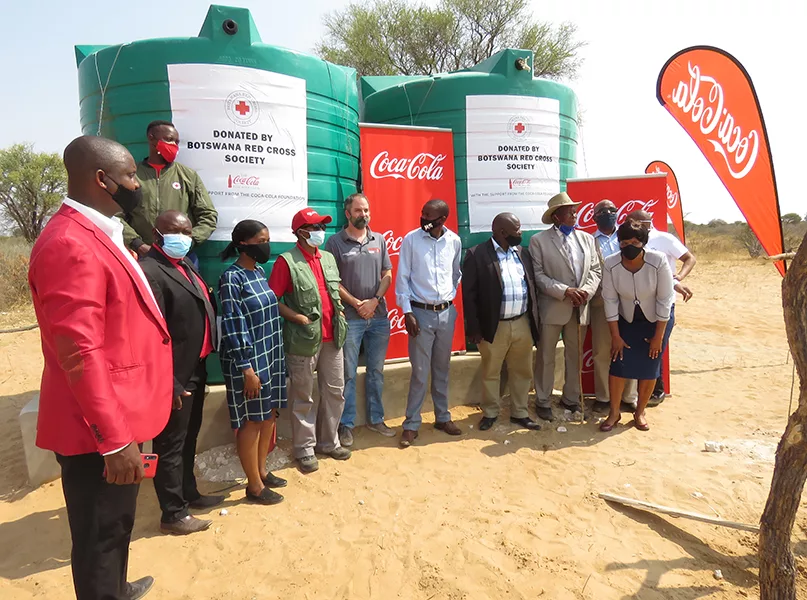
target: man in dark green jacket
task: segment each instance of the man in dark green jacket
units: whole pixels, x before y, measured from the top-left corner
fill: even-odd
[[[130,213],[124,215],[124,243],[140,256],[145,256],[151,248],[154,224],[158,216],[167,210],[175,210],[187,215],[193,224],[192,236],[194,247],[206,241],[217,227],[217,212],[199,175],[192,169],[175,161],[179,147],[179,135],[173,124],[167,121],[154,121],[147,126],[147,135],[150,155],[137,166],[137,177],[141,183],[142,203]]]

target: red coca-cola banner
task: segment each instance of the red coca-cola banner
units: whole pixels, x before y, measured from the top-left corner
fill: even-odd
[[[645,168],[645,173],[666,173],[667,177],[667,207],[668,215],[682,243],[686,244],[684,220],[679,188],[676,175],[670,167],[664,161],[653,161]]]
[[[419,227],[422,206],[430,199],[442,199],[449,205],[450,213],[446,226],[456,233],[458,229],[453,144],[453,136],[450,130],[430,128],[412,128],[397,126],[362,125],[360,129],[363,192],[368,198],[371,208],[371,229],[383,233],[393,267],[393,282],[397,272],[399,253],[403,238],[408,232]],[[387,354],[387,360],[408,357],[408,342],[403,315],[396,302],[394,283],[385,296],[391,325],[391,336]],[[459,292],[454,302],[458,313],[452,349],[460,352],[465,348],[461,295]]]
[[[646,174],[637,176],[594,179],[579,179],[567,180],[567,193],[576,202],[582,203],[578,210],[577,227],[593,235],[597,229],[593,216],[594,208],[597,203],[604,199],[612,201],[618,209],[617,218],[617,226],[624,223],[628,214],[637,210],[645,210],[653,215],[653,225],[657,230],[667,231],[666,174]],[[584,342],[582,375],[584,395],[591,395],[595,394],[594,383],[593,356],[590,327]],[[669,393],[669,351],[664,354],[663,374],[665,381],[665,389]]]
[[[782,254],[784,246],[775,176],[766,128],[755,89],[749,75],[739,61],[725,51],[710,46],[697,46],[682,50],[669,59],[660,72],[657,83],[657,99],[688,133],[709,162],[736,203],[768,255]],[[776,265],[781,274],[785,275],[785,263],[779,260]]]

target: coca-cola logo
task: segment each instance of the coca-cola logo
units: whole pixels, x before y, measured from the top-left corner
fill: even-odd
[[[403,237],[401,236],[396,237],[392,230],[388,230],[383,233],[387,252],[390,257],[399,255],[401,246],[402,245]]]
[[[509,179],[509,188],[511,189],[527,187],[531,187],[531,179],[519,178],[521,179]]]
[[[446,158],[445,154],[420,153],[411,158],[390,158],[388,151],[381,151],[372,161],[370,167],[370,174],[372,178],[379,179],[387,178],[436,181],[443,178],[443,168],[441,164]]]
[[[667,204],[668,209],[672,209],[678,204],[679,200],[679,194],[673,190],[669,183],[669,174],[668,176],[668,180],[666,184]],[[659,166],[656,166],[652,172],[655,173],[664,173]]]
[[[723,88],[715,78],[702,74],[699,66],[688,63],[689,82],[680,81],[672,92],[671,101],[696,124],[706,139],[723,158],[732,177],[736,179],[742,179],[752,170],[759,152],[759,133],[755,128],[745,134],[725,104]]]
[[[406,335],[407,333],[405,325],[405,315],[401,313],[400,309],[398,307],[388,310],[388,317],[390,324],[390,336],[402,334]]]
[[[232,188],[234,186],[245,186],[256,187],[260,185],[260,178],[255,176],[235,175],[236,176],[228,175],[228,187]]]
[[[635,199],[626,202],[617,209],[617,226],[623,224],[630,213],[637,210],[644,210],[654,216],[654,207],[659,203],[659,199],[651,199],[646,201]],[[577,213],[577,228],[586,231],[592,232],[596,230],[597,226],[593,218],[596,203],[590,202],[581,205]]]
[[[585,374],[589,373],[593,373],[594,369],[593,349],[587,349],[583,355],[583,362],[582,373]]]

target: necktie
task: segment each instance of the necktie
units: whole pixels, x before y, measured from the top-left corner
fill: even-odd
[[[200,298],[202,298],[210,329],[211,338],[211,342],[214,349],[218,347],[217,333],[215,313],[211,304],[208,300],[204,291],[201,287],[195,274],[183,260],[179,263],[182,267]]]

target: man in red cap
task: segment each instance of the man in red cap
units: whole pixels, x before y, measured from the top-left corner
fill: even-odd
[[[317,452],[341,461],[350,458],[351,452],[339,444],[338,429],[344,405],[344,373],[342,348],[346,338],[347,325],[339,294],[340,275],[334,255],[319,249],[325,241],[325,225],[333,220],[330,216],[321,216],[313,209],[305,208],[294,215],[291,226],[299,242],[294,248],[278,256],[268,282],[277,297],[284,301],[278,305],[284,321],[284,344],[288,374],[287,385],[292,424],[293,452],[302,473],[312,473],[318,469]],[[316,402],[312,395],[315,369],[318,377],[319,398]]]

